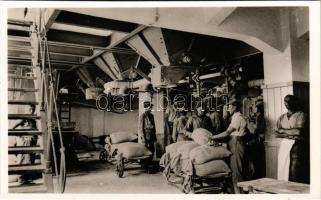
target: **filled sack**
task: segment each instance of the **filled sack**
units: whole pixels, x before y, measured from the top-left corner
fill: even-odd
[[[115,132],[111,134],[110,135],[111,142],[112,144],[116,144],[126,142],[130,142],[138,138],[138,137],[135,133],[127,131],[122,131],[120,132]]]
[[[220,173],[227,173],[231,172],[231,171],[227,164],[222,160],[214,160],[198,165],[194,164],[195,174],[198,176],[205,176],[212,175]]]
[[[19,182],[21,178],[21,175],[15,174],[11,175],[8,175],[8,183],[12,183]]]
[[[19,161],[16,155],[9,154],[8,157],[8,164],[10,165],[14,165],[18,164]]]
[[[199,146],[201,146],[197,143],[192,141],[192,142],[185,144],[182,145],[177,148],[177,151],[180,155],[181,159],[188,159],[189,157],[190,150],[191,151],[195,148]]]
[[[214,160],[221,160],[230,156],[231,154],[231,152],[226,148],[221,146],[217,147],[207,145],[203,145],[195,148],[189,153],[189,157],[193,164],[201,164]]]
[[[178,153],[178,150],[177,149],[181,146],[186,144],[193,143],[193,141],[182,141],[178,142],[171,144],[167,146],[166,146],[165,150],[167,154],[168,153],[171,156]]]
[[[210,140],[212,136],[212,133],[207,130],[203,128],[197,128],[199,129],[195,129],[192,134],[191,137],[192,138],[194,142],[198,143],[200,145],[208,144],[208,143]]]
[[[8,145],[9,147],[13,147],[16,146],[17,143],[16,136],[8,136]]]
[[[118,153],[118,154],[122,153],[123,155],[123,157],[130,158],[146,156],[152,155],[152,152],[146,148],[144,144],[140,143],[128,142],[123,143],[117,144],[116,149],[117,147]]]

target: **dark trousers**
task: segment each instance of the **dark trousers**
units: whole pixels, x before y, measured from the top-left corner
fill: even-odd
[[[173,122],[169,122],[168,120],[168,126],[169,130],[167,131],[170,131],[166,134],[165,139],[165,146],[167,146],[171,144],[172,142],[173,127]]]
[[[309,151],[308,146],[305,141],[296,140],[290,151],[290,162],[289,177],[289,181],[305,183],[309,183],[310,182],[309,171],[310,168],[309,163],[310,159],[309,158]]]
[[[243,180],[243,169],[244,151],[244,146],[242,138],[243,137],[231,136],[229,141],[228,144],[230,150],[232,154],[230,158],[230,165],[232,172],[232,178],[234,186],[234,190],[238,192],[237,183]]]

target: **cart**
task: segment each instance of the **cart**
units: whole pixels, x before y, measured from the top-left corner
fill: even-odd
[[[122,152],[118,152],[120,151],[116,148],[113,148],[113,144],[111,142],[110,137],[106,139],[106,141],[105,150],[101,156],[107,161],[112,163],[115,164],[115,171],[119,178],[123,177],[124,173],[124,171],[128,170],[145,169],[148,173],[148,162],[152,160],[152,155],[148,155],[139,157],[128,157],[124,156]],[[141,166],[137,168],[125,168],[127,167],[125,166],[130,164],[137,164]]]
[[[190,175],[191,176],[186,175],[184,178],[184,181],[182,185],[182,191],[187,194],[190,193],[196,194],[200,193],[204,194],[209,193],[207,194],[213,193],[217,194],[222,193],[234,193],[234,189],[232,179],[231,172],[225,172],[223,173],[219,173],[211,175],[204,176]]]

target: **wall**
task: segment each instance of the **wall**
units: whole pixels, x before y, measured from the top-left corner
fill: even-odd
[[[101,111],[95,109],[89,108],[76,107],[72,107],[71,112],[71,120],[76,122],[77,124],[76,130],[80,132],[81,134],[86,135],[90,137],[97,137],[97,136],[109,134],[113,132],[120,131],[133,131],[137,132],[138,111],[127,112],[126,114],[118,114],[109,112]]]
[[[267,121],[266,142],[266,151],[267,177],[277,178],[277,163],[279,143],[279,139],[274,137],[273,129],[276,125],[276,121],[281,114],[287,112],[283,102],[284,97],[288,94],[292,94],[296,95],[300,98],[302,94],[309,94],[308,82],[309,82],[309,41],[298,37],[297,31],[298,27],[297,22],[303,20],[298,20],[298,16],[302,16],[302,8],[290,8],[288,9],[283,9],[280,13],[280,28],[282,31],[282,42],[285,47],[284,51],[275,54],[271,54],[268,52],[263,52],[264,58],[264,78],[265,86],[262,88],[263,92],[265,115]],[[302,99],[302,104],[305,109],[309,107],[309,98],[306,97]],[[300,11],[300,15],[296,15],[298,11]],[[306,12],[304,16],[309,15]],[[301,24],[300,26],[306,27]]]

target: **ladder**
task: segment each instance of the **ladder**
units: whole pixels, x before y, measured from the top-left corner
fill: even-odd
[[[8,133],[9,139],[19,141],[8,147],[8,151],[9,157],[13,158],[13,162],[9,162],[8,170],[9,178],[9,193],[42,193],[53,192],[54,189],[50,159],[47,152],[49,151],[47,137],[46,113],[40,107],[40,89],[41,73],[38,61],[38,39],[35,26],[32,22],[28,23],[13,21],[8,21],[8,29],[13,33],[18,33],[19,36],[8,35],[8,114],[9,128]],[[13,130],[11,126],[15,124],[21,124]],[[27,113],[28,108],[34,109],[34,112]]]
[[[71,105],[70,98],[69,94],[59,94],[59,119],[61,119],[61,122],[71,122]]]

